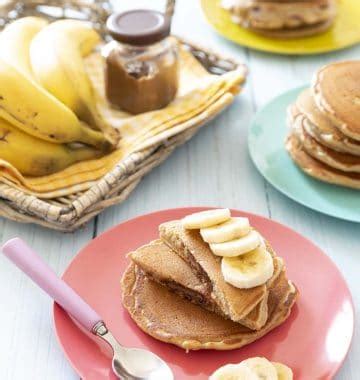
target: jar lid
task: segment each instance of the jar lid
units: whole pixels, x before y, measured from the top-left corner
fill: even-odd
[[[107,28],[112,37],[118,41],[121,42],[132,45],[149,45],[158,42],[170,35],[170,20],[161,12],[150,10],[133,10],[125,12],[112,14],[107,20]]]

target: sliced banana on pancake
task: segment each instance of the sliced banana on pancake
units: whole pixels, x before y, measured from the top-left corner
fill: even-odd
[[[243,289],[252,288],[263,284],[269,280],[272,276],[274,271],[274,266],[271,254],[268,252],[264,243],[262,243],[259,247],[243,255],[236,257],[225,257],[222,259],[221,268],[225,281],[238,288]]]
[[[259,378],[248,366],[240,364],[228,364],[216,370],[209,378],[209,380],[240,380],[238,379],[245,380],[259,380]]]
[[[274,366],[270,361],[263,357],[255,357],[243,361],[241,364],[248,366],[251,370],[253,372],[256,374],[258,379],[265,380],[278,380],[277,370],[276,370]]]
[[[240,238],[225,242],[221,243],[211,243],[210,248],[214,254],[218,256],[229,257],[233,257],[243,255],[253,250],[259,246],[262,240],[260,235],[256,230],[251,230],[248,234]]]
[[[200,233],[204,241],[208,243],[221,243],[233,240],[242,237],[246,235],[250,232],[250,226],[248,218],[242,217],[232,217],[227,221],[221,224],[211,227],[201,229]]]
[[[182,219],[182,224],[185,229],[200,229],[214,226],[221,223],[225,222],[230,219],[231,215],[229,209],[216,209],[212,210],[209,210],[196,213],[187,216]]]
[[[278,380],[293,380],[293,373],[291,369],[282,363],[272,362],[272,363],[275,368],[277,372]]]

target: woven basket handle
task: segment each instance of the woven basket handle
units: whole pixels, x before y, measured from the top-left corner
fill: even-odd
[[[171,20],[172,17],[174,13],[175,7],[175,0],[167,0],[166,3],[165,15]]]

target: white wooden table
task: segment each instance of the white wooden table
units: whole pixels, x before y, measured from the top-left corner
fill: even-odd
[[[177,5],[177,10],[173,29],[175,33],[232,56],[248,65],[251,73],[245,90],[230,108],[206,127],[191,141],[179,149],[160,167],[147,176],[125,203],[107,210],[83,229],[73,234],[62,234],[31,225],[23,225],[0,218],[0,243],[15,236],[20,236],[30,243],[58,273],[62,273],[77,251],[93,238],[116,224],[140,214],[166,208],[195,205],[232,207],[260,214],[284,223],[310,239],[324,250],[336,263],[346,279],[352,292],[356,309],[360,312],[360,225],[339,220],[319,214],[295,203],[271,187],[257,172],[250,160],[247,148],[247,130],[256,110],[276,95],[288,89],[309,82],[313,72],[325,63],[340,59],[356,58],[360,57],[360,46],[336,53],[310,57],[288,57],[265,54],[241,48],[217,36],[204,20],[198,1],[180,0]],[[48,297],[43,293],[5,259],[0,256],[0,380],[70,380],[79,378],[68,363],[57,343],[52,326],[52,304]],[[360,329],[357,325],[351,351],[336,379],[341,380],[358,380],[360,371]]]

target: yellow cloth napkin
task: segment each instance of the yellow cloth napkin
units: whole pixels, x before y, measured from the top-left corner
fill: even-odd
[[[180,45],[180,85],[178,93],[174,101],[163,109],[134,116],[110,107],[105,98],[104,87],[103,61],[101,55],[96,52],[85,58],[85,65],[94,87],[97,98],[97,105],[99,110],[112,126],[120,131],[121,139],[118,148],[110,154],[101,158],[77,163],[57,173],[41,177],[24,177],[10,163],[0,159],[0,182],[8,184],[29,194],[42,198],[57,198],[87,190],[107,173],[118,163],[132,153],[161,143],[181,132],[203,123],[231,103],[234,95],[238,92],[245,79],[245,71],[243,67],[220,76],[209,74],[197,60],[184,47]]]

